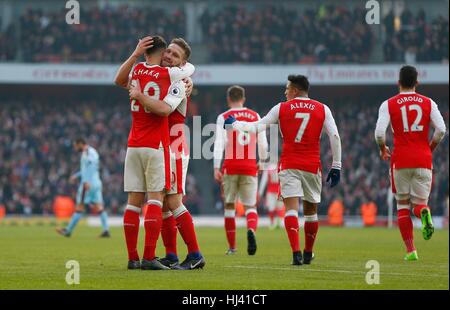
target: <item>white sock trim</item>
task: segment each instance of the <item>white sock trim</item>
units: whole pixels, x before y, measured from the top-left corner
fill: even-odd
[[[141,209],[138,207],[131,205],[127,204],[126,208],[125,209],[125,210],[129,210],[134,212],[139,213],[141,212]]]
[[[298,211],[296,210],[288,210],[287,212],[286,210],[285,217],[292,216],[298,217]]]
[[[177,218],[188,211],[184,205],[182,205],[176,209],[172,211],[172,213],[175,219],[176,218]]]
[[[305,220],[305,222],[317,222],[318,220],[318,215],[316,214],[312,215],[306,215],[304,216]]]
[[[234,218],[235,216],[235,210],[233,210],[225,209],[224,212],[224,217],[227,218]]]
[[[163,205],[162,202],[158,201],[160,200],[155,200],[151,199],[147,201],[147,205],[148,204],[156,205],[162,208]]]
[[[162,214],[162,218],[165,219],[170,218],[168,217],[172,216],[172,212],[170,211],[166,211],[168,212],[163,212]]]
[[[408,209],[409,211],[410,207],[409,204],[397,204],[397,210],[406,209]]]
[[[250,208],[246,210],[245,213],[246,216],[251,213],[253,213],[257,214],[257,212],[256,208]]]

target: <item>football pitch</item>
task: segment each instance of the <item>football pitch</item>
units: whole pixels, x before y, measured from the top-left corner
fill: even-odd
[[[54,226],[6,226],[0,227],[0,289],[133,289],[217,289],[221,290],[240,289],[258,290],[355,289],[449,289],[449,230],[438,230],[430,241],[424,241],[417,229],[415,235],[420,260],[415,262],[402,261],[404,253],[399,231],[395,229],[375,228],[320,228],[315,248],[316,258],[310,266],[291,266],[291,252],[284,229],[270,230],[261,227],[257,232],[258,250],[255,256],[249,257],[246,252],[246,232],[243,228],[237,231],[238,254],[232,256],[225,256],[226,244],[224,231],[220,228],[198,228],[199,243],[207,262],[205,269],[189,271],[146,271],[126,269],[127,258],[122,228],[113,228],[111,239],[98,239],[99,229],[82,226],[77,227],[72,237],[67,239],[55,233]],[[70,260],[76,260],[80,267],[80,284],[70,286],[66,282],[66,263]],[[378,261],[380,269],[380,284],[366,284],[366,263],[371,260]],[[179,255],[184,258],[186,250],[183,241],[179,238]],[[139,249],[142,253],[144,230],[141,228]],[[158,245],[158,254],[163,255],[162,241]],[[303,231],[300,239],[303,245]]]

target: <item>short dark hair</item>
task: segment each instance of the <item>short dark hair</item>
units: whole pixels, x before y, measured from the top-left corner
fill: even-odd
[[[167,43],[163,37],[157,35],[152,37],[153,41],[153,46],[147,49],[146,48],[145,54],[147,55],[151,55],[161,50],[162,49],[166,49],[167,47]]]
[[[229,87],[227,91],[227,95],[230,100],[230,101],[235,102],[241,100],[245,97],[245,90],[243,87],[236,85]]]
[[[309,89],[310,85],[307,77],[303,75],[289,75],[288,77],[288,81],[290,81],[294,86],[300,90],[307,92],[309,91]]]
[[[416,86],[417,82],[418,73],[415,67],[411,66],[404,66],[400,69],[399,78],[399,82],[402,87],[407,88],[412,88]]]
[[[76,144],[81,144],[86,145],[87,143],[85,139],[81,137],[77,138],[76,138],[74,142]]]
[[[174,38],[171,42],[171,44],[175,44],[179,46],[183,49],[185,56],[185,60],[189,60],[190,56],[191,56],[192,50],[188,43],[182,38]]]

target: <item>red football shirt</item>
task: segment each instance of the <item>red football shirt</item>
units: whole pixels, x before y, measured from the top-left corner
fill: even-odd
[[[393,167],[397,169],[408,168],[423,168],[432,169],[432,153],[429,144],[430,116],[431,114],[431,99],[417,93],[401,93],[389,99],[388,100],[388,107],[391,124],[393,131],[394,145],[391,159]]]
[[[128,141],[128,147],[148,147],[157,149],[161,146],[168,146],[169,142],[168,123],[168,118],[160,116],[145,110],[139,101],[135,100],[131,100],[132,123]],[[139,83],[144,94],[159,100],[163,100],[167,94],[171,84],[171,80],[168,68],[161,67],[157,65],[149,65],[145,63],[139,63],[133,68],[131,80]]]
[[[234,175],[243,175],[256,176],[258,171],[256,156],[257,134],[255,133],[242,132],[235,130],[230,130],[226,132],[225,156],[222,168],[225,174]],[[222,118],[226,120],[229,115],[233,115],[238,121],[255,122],[259,120],[260,118],[257,112],[247,108],[240,108],[238,109],[231,109],[221,114]]]
[[[325,119],[325,109],[323,104],[317,101],[306,98],[295,98],[295,99],[280,103],[279,114],[279,125],[283,140],[282,154],[280,160],[280,170],[291,169],[296,169],[313,173],[317,173],[321,169],[320,154],[320,138]]]

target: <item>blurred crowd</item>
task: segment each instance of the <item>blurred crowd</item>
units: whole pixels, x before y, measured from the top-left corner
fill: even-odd
[[[79,170],[80,154],[74,151],[71,143],[78,137],[85,137],[90,145],[96,148],[100,155],[101,173],[103,184],[103,195],[107,209],[112,213],[121,213],[127,198],[123,190],[123,165],[131,119],[128,104],[101,104],[91,101],[78,102],[69,100],[63,103],[34,99],[26,101],[14,101],[2,102],[0,113],[0,180],[0,204],[6,205],[7,213],[36,214],[51,214],[53,199],[58,195],[75,196],[78,184],[69,184],[69,176]],[[194,214],[198,212],[200,201],[197,184],[193,175],[188,175],[186,204]]]
[[[384,18],[385,33],[386,37],[384,47],[385,62],[403,62],[407,63],[426,62],[444,62],[448,63],[449,57],[449,19],[439,16],[431,20],[427,17],[425,12],[422,8],[415,16],[407,7],[398,19],[392,11]]]
[[[349,9],[344,7],[331,5],[323,5],[317,10],[306,10],[301,12],[281,5],[267,6],[252,10],[242,7],[230,6],[215,13],[205,12],[201,18],[202,32],[206,35],[212,61],[222,63],[324,63],[344,63],[348,62],[361,63],[367,62],[374,43],[373,35],[365,19],[366,10],[359,8]]]
[[[139,8],[123,5],[115,8],[109,7],[101,8],[95,7],[85,10],[81,7],[82,22],[78,25],[67,25],[65,18],[67,12],[63,10],[44,13],[41,9],[27,9],[20,19],[21,34],[20,39],[23,60],[27,62],[92,62],[117,63],[126,59],[137,44],[137,38],[152,34],[160,34],[168,40],[172,38],[185,35],[185,17],[183,9],[170,12],[160,9],[145,7]]]
[[[68,183],[70,175],[78,170],[80,155],[73,150],[72,141],[78,137],[85,137],[99,152],[101,159],[101,172],[105,205],[111,213],[121,213],[126,201],[126,195],[123,191],[123,166],[130,123],[129,105],[117,100],[102,99],[88,94],[92,99],[79,100],[71,99],[63,102],[59,99],[33,97],[28,99],[2,100],[0,114],[0,204],[5,205],[8,213],[33,214],[51,214],[53,199],[58,195],[75,196],[78,184]],[[353,98],[340,98],[327,103],[332,110],[341,135],[343,155],[341,184],[336,188],[330,189],[324,185],[320,213],[325,213],[328,205],[335,199],[342,199],[347,214],[356,215],[362,204],[371,201],[375,202],[381,214],[386,214],[388,193],[390,185],[387,162],[380,161],[373,134],[380,102]],[[201,211],[211,213],[222,206],[219,186],[209,187],[215,190],[215,205],[205,205],[202,191],[206,188],[202,182],[212,182],[212,162],[204,160],[200,163],[192,161],[187,179],[185,204],[195,215]],[[430,205],[435,214],[444,214],[448,197],[449,172],[448,135],[432,156],[435,169]],[[211,89],[204,89],[201,94],[194,97],[190,106],[189,124],[193,115],[202,115],[202,124],[214,123],[217,115],[226,109],[225,103],[217,100],[224,93]],[[328,138],[323,134],[322,143],[322,159],[325,178],[332,160]],[[248,104],[263,115],[270,109],[265,100],[255,100]],[[448,126],[449,116],[449,103],[435,98]]]
[[[387,62],[448,62],[448,16],[431,18],[422,9],[414,15],[407,7],[400,16],[395,16],[392,11],[384,17],[382,43],[378,42],[373,29],[365,22],[366,10],[363,6],[348,7],[340,5],[324,4],[315,9],[299,9],[285,3],[275,6],[260,5],[256,7],[229,5],[218,10],[214,7],[206,9],[191,29],[203,32],[203,43],[209,53],[206,60],[210,63],[274,63],[278,64],[293,63],[366,63],[374,60],[370,58],[378,43],[383,46],[383,57],[375,61]],[[107,6],[81,8],[82,22],[78,25],[68,25],[65,20],[66,10],[45,11],[35,8],[28,8],[21,15],[19,20],[0,32],[0,61],[17,60],[28,62],[74,62],[117,63],[126,59],[136,44],[136,38],[151,34],[161,34],[168,40],[178,36],[185,36],[187,27],[185,7],[174,9],[163,9],[122,5],[117,7]]]

